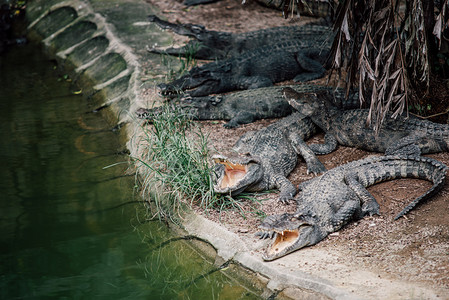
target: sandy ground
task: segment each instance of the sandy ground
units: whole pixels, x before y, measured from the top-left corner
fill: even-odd
[[[410,201],[424,192],[431,184],[422,180],[402,179],[376,185],[368,189],[381,205],[381,215],[367,218],[350,224],[313,247],[325,256],[328,249],[340,253],[339,257],[334,257],[330,269],[316,270],[324,266],[317,261],[312,261],[307,265],[298,266],[304,270],[313,270],[317,272],[339,274],[343,269],[337,270],[340,263],[377,273],[379,278],[406,281],[412,285],[417,284],[435,292],[442,299],[449,299],[449,182],[441,192],[429,202],[415,209],[404,218],[394,222],[393,217]],[[204,24],[208,29],[240,32],[282,25],[292,25],[313,20],[307,17],[293,20],[283,20],[280,12],[263,7],[252,1],[243,6],[239,0],[226,0],[213,4],[186,9],[182,4],[174,0],[168,1],[146,0],[151,4],[160,8],[164,16],[172,22]],[[244,218],[237,210],[200,212],[208,218],[221,223],[231,231],[245,238],[252,238],[261,219],[256,211],[268,214],[295,210],[295,204],[283,205],[277,202],[277,193],[259,195],[262,203],[250,205],[246,202],[241,201],[241,208],[246,212]],[[275,120],[263,120],[232,130],[223,129],[224,122],[201,122],[204,133],[214,133],[208,138],[215,149],[229,149],[244,132],[262,128]],[[322,163],[329,169],[353,160],[360,159],[373,154],[368,152],[346,147],[339,147],[336,152],[319,157]],[[306,173],[306,165],[301,161],[289,178],[294,184],[313,178]],[[375,285],[375,280],[359,274],[354,279],[366,286]],[[429,155],[449,165],[449,153]],[[415,295],[411,292],[402,298],[426,298],[426,296]],[[322,141],[324,134],[319,134],[309,142]]]

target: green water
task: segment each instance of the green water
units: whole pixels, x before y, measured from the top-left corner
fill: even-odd
[[[99,114],[89,113],[94,107],[85,96],[72,93],[79,89],[45,57],[35,44],[13,49],[0,59],[0,161],[0,299],[253,299],[257,297],[221,272],[211,272],[215,267],[181,241],[174,241],[159,247],[161,243],[173,237],[164,225],[156,221],[147,221],[145,208],[134,190],[134,178],[126,175],[127,164],[119,164],[108,168],[104,167],[127,161],[126,155],[121,153],[123,146],[119,143],[118,136]]]

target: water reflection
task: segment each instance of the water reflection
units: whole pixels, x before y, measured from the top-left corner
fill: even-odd
[[[93,109],[86,99],[73,93],[73,82],[68,81],[32,44],[12,51],[0,58],[0,157],[2,164],[0,175],[0,299],[56,298],[61,299],[88,299],[93,298],[130,299],[251,299],[257,296],[220,272],[214,272],[216,267],[193,251],[181,239],[159,245],[173,237],[163,223],[147,221],[144,206],[134,192],[134,178],[126,174],[126,155],[121,154],[123,147],[118,140],[117,132],[111,131],[99,114],[87,113]]]

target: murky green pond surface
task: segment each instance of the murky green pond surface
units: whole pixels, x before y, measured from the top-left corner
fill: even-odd
[[[94,107],[86,97],[72,93],[78,90],[41,52],[35,44],[13,49],[0,59],[0,161],[0,299],[234,299],[253,299],[257,297],[220,272],[210,272],[214,267],[181,241],[158,245],[172,237],[168,229],[158,222],[146,221],[144,206],[134,190],[134,177],[125,175],[127,164],[119,164],[108,168],[104,167],[127,161],[127,156],[118,154],[124,147],[118,142],[118,133],[112,131],[99,114],[88,113]]]

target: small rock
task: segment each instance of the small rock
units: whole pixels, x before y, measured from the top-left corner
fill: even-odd
[[[339,232],[334,232],[328,235],[331,237],[334,237],[339,236]]]
[[[249,230],[247,229],[239,229],[238,232],[243,233],[248,233]]]

